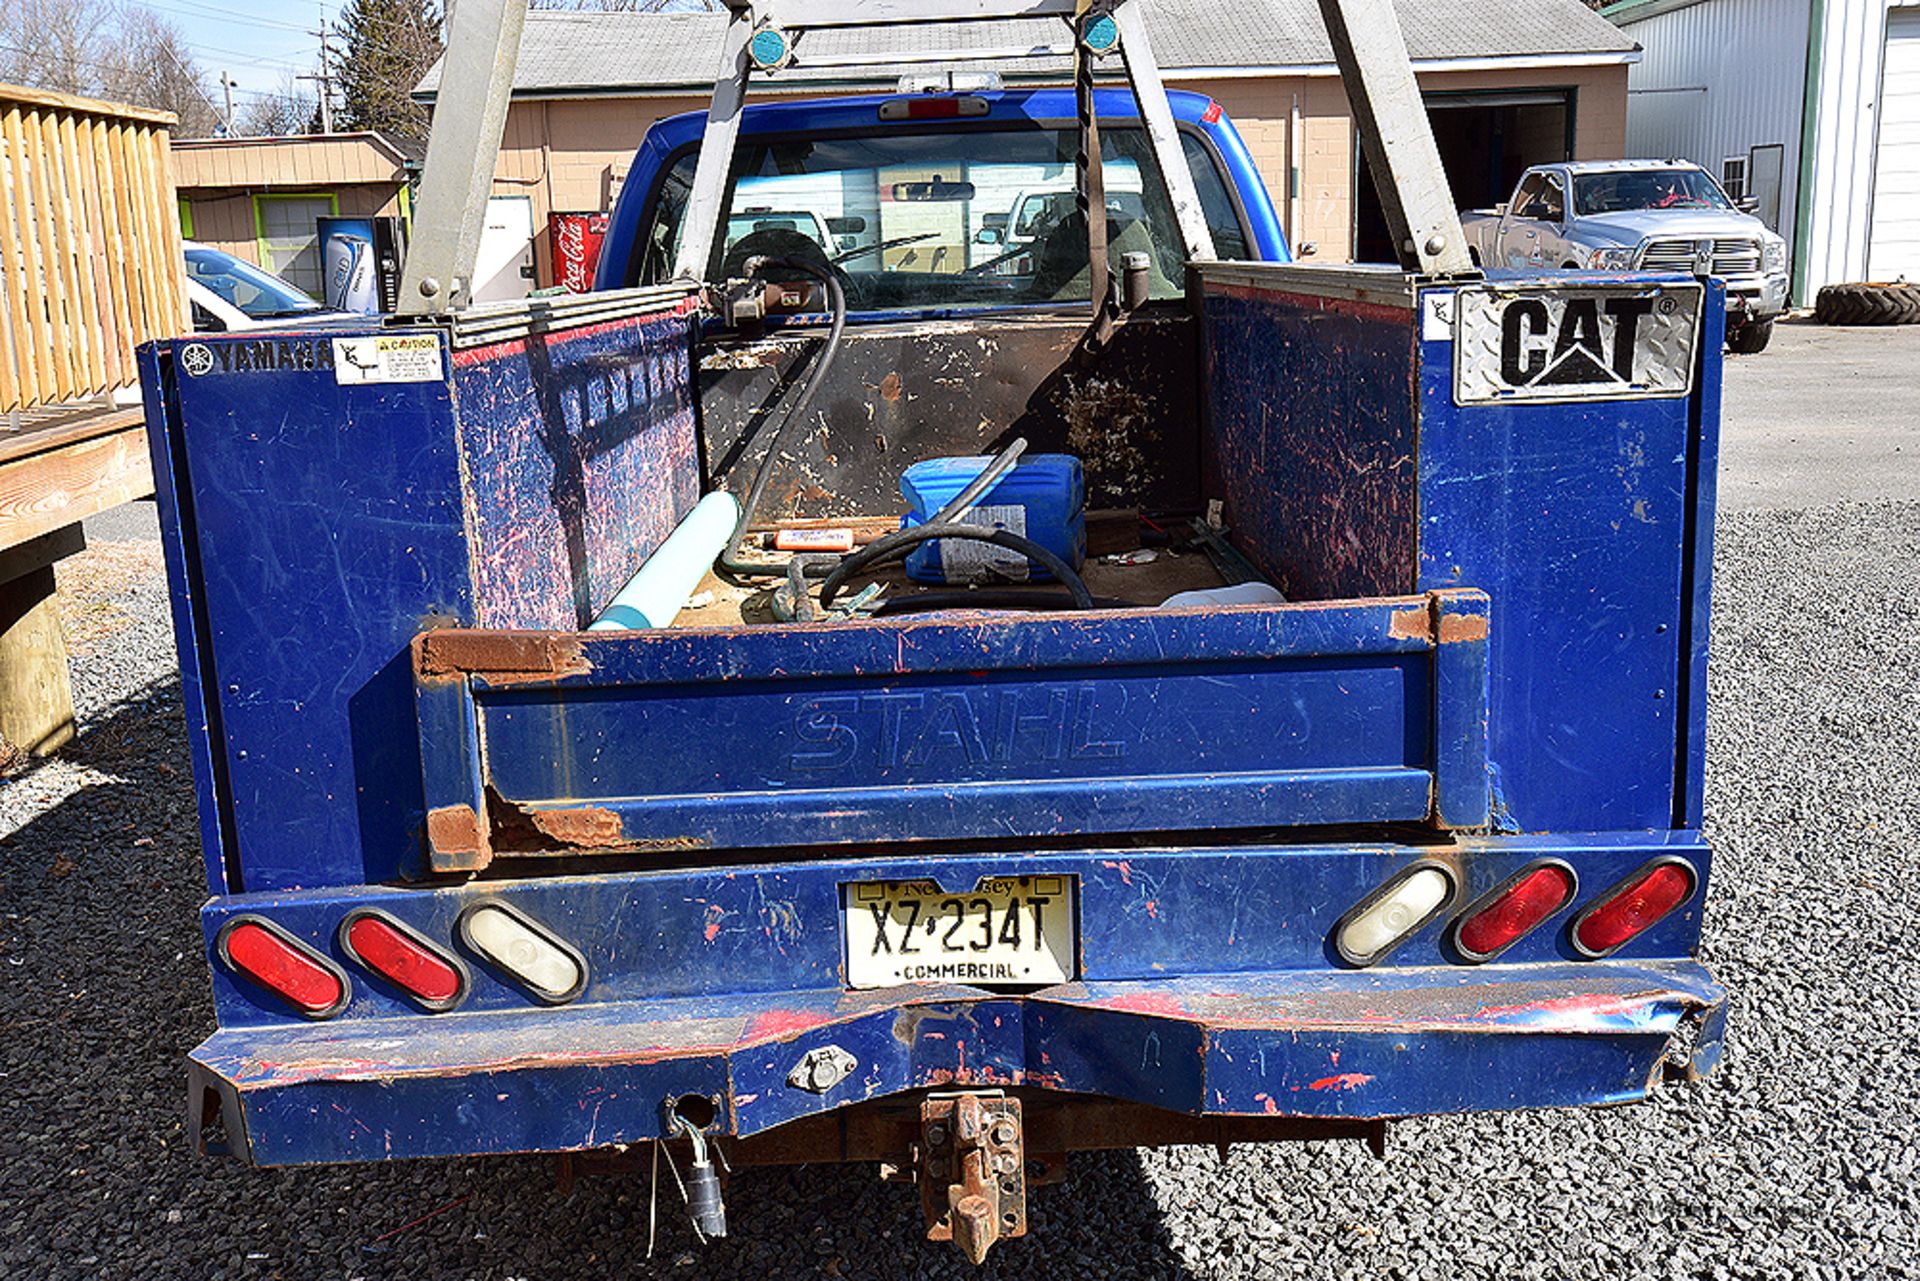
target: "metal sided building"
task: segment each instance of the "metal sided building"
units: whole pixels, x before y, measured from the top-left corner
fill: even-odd
[[[1731,194],[1756,198],[1760,213],[1791,245],[1794,302],[1806,306],[1825,283],[1920,278],[1920,0],[1625,0],[1604,11],[1644,52],[1629,73],[1627,147],[1634,155],[1689,158],[1719,175]]]

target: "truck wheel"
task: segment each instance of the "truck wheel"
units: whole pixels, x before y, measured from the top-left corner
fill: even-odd
[[[1769,344],[1774,328],[1774,320],[1747,323],[1731,329],[1727,332],[1726,341],[1729,352],[1740,355],[1753,355],[1762,352]]]
[[[1829,285],[1822,288],[1816,297],[1815,318],[1821,323],[1830,325],[1861,326],[1920,324],[1920,286],[1897,282],[1893,283],[1853,283]]]

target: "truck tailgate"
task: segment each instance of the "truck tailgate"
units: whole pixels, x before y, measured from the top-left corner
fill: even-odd
[[[684,633],[512,633],[439,629],[422,634],[413,648],[430,850],[437,870],[473,870],[499,857],[819,845],[1405,821],[1469,828],[1487,823],[1487,598],[1472,590],[1445,590],[1417,597],[1202,611],[1133,611],[1012,618],[973,615],[831,627]]]

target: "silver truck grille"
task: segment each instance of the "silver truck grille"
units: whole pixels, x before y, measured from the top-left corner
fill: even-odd
[[[1641,252],[1640,265],[1644,270],[1692,272],[1699,257],[1710,251],[1711,274],[1724,276],[1758,272],[1761,261],[1760,241],[1746,238],[1722,238],[1710,241],[1687,239],[1662,239],[1648,242]]]

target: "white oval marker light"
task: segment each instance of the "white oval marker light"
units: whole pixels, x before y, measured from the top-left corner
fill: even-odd
[[[1344,958],[1356,965],[1369,965],[1425,923],[1449,900],[1453,887],[1452,878],[1436,866],[1425,866],[1406,874],[1340,927],[1335,944]]]
[[[550,1003],[564,1003],[579,995],[586,983],[585,965],[576,952],[515,913],[497,904],[482,904],[469,909],[459,921],[465,942],[479,955],[527,987],[537,998]]]

